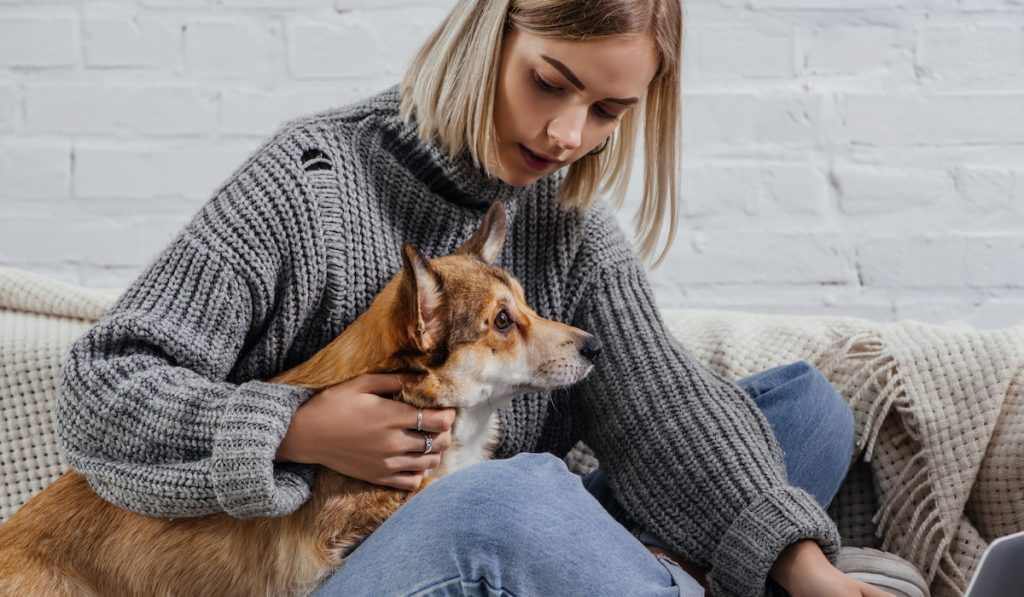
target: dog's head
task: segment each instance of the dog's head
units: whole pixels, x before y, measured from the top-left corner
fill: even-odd
[[[389,359],[386,369],[423,373],[422,381],[403,389],[404,400],[417,406],[498,407],[514,397],[530,392],[563,388],[581,380],[593,369],[592,359],[599,353],[601,344],[594,336],[568,325],[540,317],[525,301],[522,287],[510,274],[492,264],[505,244],[506,222],[503,206],[496,202],[488,211],[480,228],[453,254],[427,260],[410,245],[403,246],[403,268],[397,279],[396,323],[401,322],[405,341],[401,349]]]

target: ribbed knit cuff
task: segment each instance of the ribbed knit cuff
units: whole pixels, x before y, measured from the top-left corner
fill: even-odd
[[[768,493],[741,513],[722,538],[713,556],[713,571],[709,578],[712,593],[720,597],[729,596],[751,597],[763,594],[770,570],[781,553],[787,546],[802,539],[813,539],[818,543],[829,560],[834,563],[838,555],[841,540],[837,528],[810,494],[798,488],[787,486]]]
[[[212,450],[210,474],[218,501],[228,514],[241,518],[257,516],[280,516],[293,512],[308,498],[315,470],[313,465],[274,466],[274,457],[295,410],[313,395],[314,390],[281,384],[274,384],[258,381],[251,381],[239,385],[219,419]]]

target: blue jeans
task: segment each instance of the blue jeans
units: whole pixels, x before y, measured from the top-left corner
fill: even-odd
[[[551,454],[525,454],[477,464],[434,482],[399,509],[360,545],[337,571],[314,591],[314,596],[361,595],[630,595],[701,596],[704,590],[670,559],[652,556],[641,541],[658,545],[658,539],[645,531],[638,541],[626,528],[631,524],[597,469],[582,480]],[[752,396],[770,423],[783,450],[790,483],[810,492],[825,508],[843,480],[852,457],[854,424],[851,410],[823,376],[804,361],[760,373],[736,382]]]

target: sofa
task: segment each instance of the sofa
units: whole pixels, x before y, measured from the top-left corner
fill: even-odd
[[[845,545],[872,547],[892,552],[918,566],[936,597],[962,595],[986,545],[997,537],[1024,529],[1024,352],[1024,323],[997,330],[977,330],[963,324],[935,325],[911,321],[880,323],[852,317],[796,316],[686,309],[661,311],[665,325],[700,361],[733,380],[784,363],[805,360],[820,369],[851,405],[856,418],[856,447],[851,470],[829,512],[839,527]],[[51,410],[57,380],[66,350],[119,297],[121,289],[89,289],[13,268],[0,268],[0,520],[4,520],[66,469],[52,431]],[[573,471],[583,474],[598,464],[592,453],[581,443],[565,458]]]

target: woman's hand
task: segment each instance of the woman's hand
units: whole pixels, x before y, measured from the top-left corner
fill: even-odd
[[[828,560],[816,542],[809,540],[802,540],[787,547],[782,553],[771,570],[771,576],[794,597],[893,597],[889,593],[848,576],[833,566]]]
[[[433,434],[432,452],[424,454],[424,436],[416,430],[418,408],[383,396],[401,391],[403,383],[415,383],[414,376],[403,374],[363,374],[345,382],[326,388],[313,396],[296,410],[277,452],[277,460],[320,464],[348,476],[373,483],[410,491],[419,487],[424,471],[439,466],[441,453],[452,445],[451,431],[456,409],[423,409],[423,431]]]

